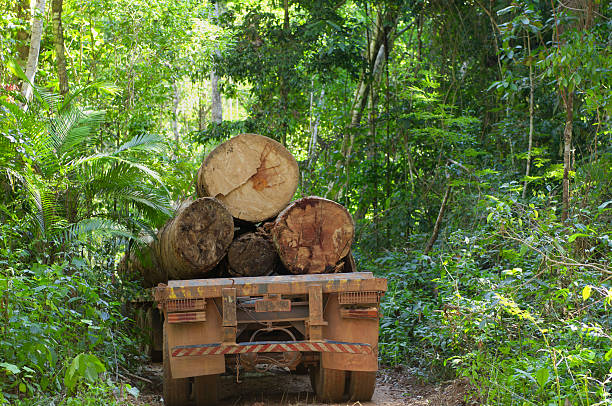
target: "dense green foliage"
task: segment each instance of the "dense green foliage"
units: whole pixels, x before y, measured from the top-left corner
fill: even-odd
[[[33,100],[23,99],[31,32],[29,4],[20,0],[0,0],[0,302],[0,403],[110,404],[137,390],[118,384],[118,369],[140,361],[137,348],[141,340],[125,310],[124,296],[140,287],[116,271],[120,256],[165,222],[177,202],[194,193],[193,180],[204,153],[215,144],[241,132],[257,132],[284,142],[298,160],[302,175],[298,195],[322,195],[345,204],[354,215],[358,233],[354,251],[359,267],[389,278],[381,323],[381,361],[409,365],[425,380],[467,376],[474,387],[472,398],[489,405],[612,405],[612,227],[612,4],[608,1],[382,1],[288,0],[283,2],[99,1],[64,0],[62,19],[69,92],[63,92],[51,3],[46,6]],[[210,117],[211,71],[218,75],[224,121]]]

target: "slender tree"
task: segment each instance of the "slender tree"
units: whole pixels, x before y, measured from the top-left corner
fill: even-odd
[[[22,85],[21,93],[28,103],[32,99],[33,91],[32,87],[38,67],[38,63],[41,39],[42,38],[44,17],[45,4],[45,0],[36,0],[32,2],[31,15],[31,37],[27,63],[26,66],[25,73],[27,80]]]
[[[52,0],[52,13],[53,29],[54,43],[56,55],[57,70],[59,83],[60,94],[65,95],[69,90],[69,86],[66,65],[64,38],[62,19],[63,0]]]
[[[531,45],[530,41],[529,34],[527,34],[527,40],[529,64],[529,84],[530,88],[529,101],[529,125],[528,146],[526,167],[524,184],[522,194],[523,200],[526,196],[528,182],[528,178],[530,174],[530,167],[532,151],[533,139],[534,126],[533,122],[534,116],[534,92],[533,69],[533,61],[531,58]]]
[[[213,123],[220,123],[223,121],[222,102],[221,96],[218,83],[218,77],[214,65],[210,72],[211,92],[211,116]],[[214,10],[215,22],[218,23],[220,14],[218,1],[215,1],[214,6]],[[215,50],[215,56],[220,58],[220,51],[217,44]]]

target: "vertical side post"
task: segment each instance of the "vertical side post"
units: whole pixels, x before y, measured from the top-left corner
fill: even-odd
[[[319,341],[323,339],[322,329],[324,325],[327,325],[323,318],[323,299],[322,288],[319,284],[314,286],[309,286],[308,290],[309,310],[309,341]]]
[[[223,314],[223,344],[236,344],[236,339],[237,320],[236,315],[236,288],[222,288]]]

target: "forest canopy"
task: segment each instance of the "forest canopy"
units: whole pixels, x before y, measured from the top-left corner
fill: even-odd
[[[137,348],[144,342],[124,308],[126,298],[143,293],[141,284],[116,271],[122,256],[151,239],[184,199],[195,194],[195,174],[207,153],[219,143],[241,133],[259,133],[282,143],[297,159],[301,177],[295,199],[316,194],[343,204],[357,224],[353,251],[358,268],[388,279],[390,287],[382,303],[379,357],[382,364],[407,366],[421,379],[437,382],[464,376],[470,383],[469,397],[480,404],[612,405],[612,313],[612,5],[608,0],[522,1],[398,0],[168,1],[0,0],[0,404],[109,402],[120,383],[119,371],[146,362]]]

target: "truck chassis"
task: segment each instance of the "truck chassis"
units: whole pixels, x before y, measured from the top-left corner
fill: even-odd
[[[386,290],[386,279],[376,278],[369,272],[334,274],[228,278],[187,280],[174,280],[154,288],[154,298],[163,315],[164,402],[170,406],[184,406],[193,397],[198,405],[213,405],[217,403],[219,376],[229,370],[237,374],[242,370],[264,371],[274,365],[300,371],[308,369],[314,391],[321,400],[336,402],[344,400],[362,401],[371,399],[375,386],[375,378],[378,367],[378,328],[380,299]]]

